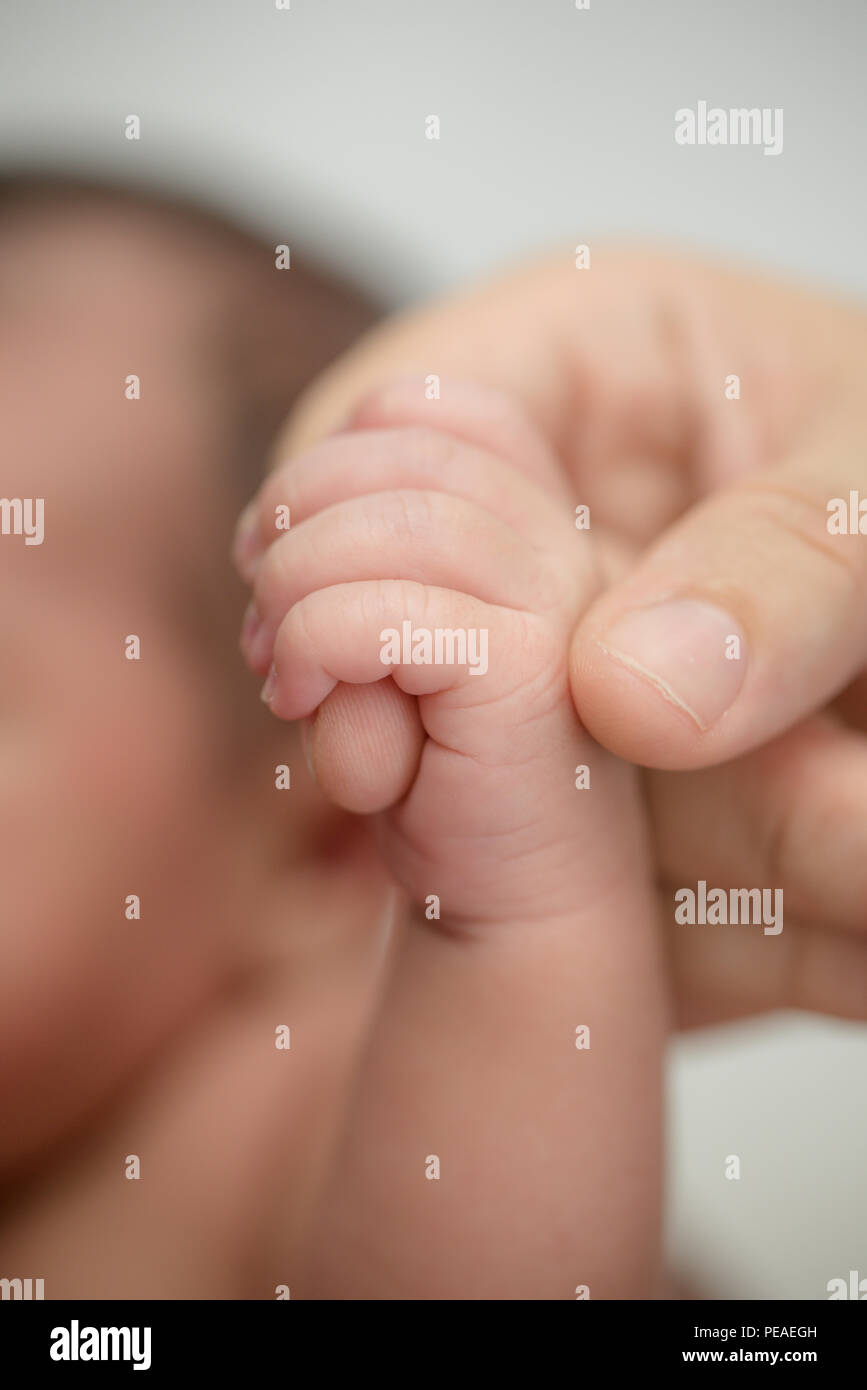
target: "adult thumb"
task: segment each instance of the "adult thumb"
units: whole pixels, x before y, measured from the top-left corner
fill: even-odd
[[[767,741],[835,697],[867,662],[867,422],[849,417],[781,466],[749,477],[701,502],[662,535],[624,580],[606,591],[586,612],[574,636],[569,660],[573,695],[582,722],[601,744],[630,761],[660,769],[691,769],[727,760]]]

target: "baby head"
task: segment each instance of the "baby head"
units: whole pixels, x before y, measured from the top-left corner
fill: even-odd
[[[289,799],[275,795],[275,763],[293,763],[292,735],[269,719],[236,653],[244,594],[227,561],[234,520],[260,481],[271,437],[305,385],[371,324],[376,314],[362,295],[331,275],[293,261],[291,271],[276,268],[274,249],[203,210],[164,198],[72,180],[14,175],[0,178],[0,411],[5,437],[0,516],[0,888],[0,1109],[16,1118],[0,1143],[0,1166],[12,1166],[83,1117],[223,979],[257,910],[262,857],[300,856],[316,827],[314,789],[299,778]],[[28,544],[19,522],[38,501],[44,522]]]

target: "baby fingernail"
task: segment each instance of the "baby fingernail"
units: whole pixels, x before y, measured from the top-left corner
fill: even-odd
[[[257,560],[262,547],[258,523],[258,507],[251,503],[242,514],[237,524],[232,549],[233,560],[242,577],[249,580],[254,576],[257,565]]]
[[[261,617],[254,602],[250,602],[246,610],[242,623],[240,639],[241,648],[248,653],[261,626]]]
[[[744,680],[747,656],[745,638],[740,626],[733,617],[712,603],[682,598],[635,610],[620,618],[598,643],[605,652],[650,682],[664,697],[687,713],[702,731],[708,728],[732,705]]]
[[[276,694],[277,686],[277,675],[275,666],[273,664],[269,671],[265,682],[260,693],[260,697],[265,704],[270,706]]]

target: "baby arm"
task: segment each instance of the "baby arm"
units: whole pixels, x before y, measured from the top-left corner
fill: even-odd
[[[255,574],[254,608],[243,639],[248,662],[268,677],[265,698],[280,719],[312,718],[312,758],[321,785],[342,805],[376,815],[380,851],[406,896],[378,1009],[311,1227],[308,1257],[297,1291],[317,1298],[550,1298],[647,1296],[657,1260],[661,1127],[660,1064],[664,1024],[662,973],[654,941],[647,858],[632,771],[593,746],[577,721],[569,690],[566,652],[577,617],[597,585],[586,533],[576,532],[567,499],[535,481],[545,446],[521,417],[510,432],[492,420],[490,393],[465,391],[447,432],[431,429],[433,403],[408,404],[403,425],[377,430],[375,402],[366,403],[364,429],[338,435],[279,469],[259,496],[259,522],[268,545]],[[292,528],[274,540],[275,508],[288,507]]]

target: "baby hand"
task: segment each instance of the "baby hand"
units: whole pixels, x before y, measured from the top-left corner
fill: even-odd
[[[593,745],[577,721],[567,677],[567,639],[597,583],[588,532],[576,529],[574,504],[542,439],[504,398],[451,383],[437,403],[405,384],[377,393],[357,411],[352,428],[280,467],[265,485],[239,540],[238,565],[255,580],[255,607],[243,642],[251,666],[268,677],[267,700],[279,718],[313,717],[312,756],[319,782],[341,805],[374,812],[385,861],[419,910],[397,921],[387,975],[356,1080],[350,1115],[324,1174],[311,1230],[302,1297],[547,1298],[648,1296],[658,1259],[662,1048],[666,1014],[647,854],[634,770]],[[420,1164],[442,1158],[447,1181],[426,1182]],[[289,508],[292,529],[276,540],[273,524]]]
[[[268,679],[262,696],[280,719],[313,718],[311,753],[320,784],[336,801],[352,810],[380,811],[381,846],[390,869],[417,903],[438,898],[444,922],[453,926],[563,915],[617,875],[623,861],[605,824],[622,779],[578,724],[569,689],[566,648],[580,612],[597,587],[588,531],[577,530],[569,497],[534,480],[558,474],[545,443],[525,419],[489,393],[460,387],[448,404],[418,399],[417,423],[390,429],[364,428],[333,436],[280,468],[267,482],[256,504],[255,537],[271,540],[255,570],[254,598],[241,642],[249,665]],[[581,793],[595,776],[592,817]]]

